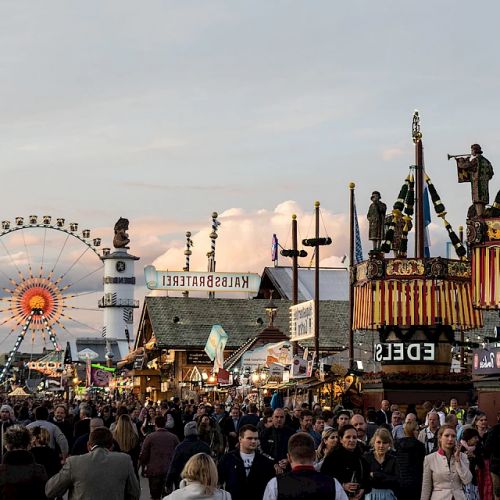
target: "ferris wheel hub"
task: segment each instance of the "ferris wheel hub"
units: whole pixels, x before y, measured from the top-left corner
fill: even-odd
[[[38,295],[35,295],[29,299],[29,306],[34,310],[40,310],[42,313],[46,303],[46,302],[45,298],[41,295],[36,294]]]

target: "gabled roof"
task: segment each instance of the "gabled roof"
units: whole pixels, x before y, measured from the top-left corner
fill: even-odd
[[[108,339],[96,337],[94,338],[91,337],[87,338],[80,337],[75,339],[70,340],[71,357],[73,362],[82,361],[77,354],[85,349],[89,349],[98,354],[98,358],[92,359],[92,362],[105,364],[107,360],[106,357],[107,341],[112,352],[114,355],[114,360],[117,361],[121,358],[118,342],[114,339]]]
[[[340,300],[348,300],[349,289],[348,272],[346,268],[321,268],[319,271],[320,275],[319,284],[321,301]],[[292,300],[293,288],[292,271],[291,267],[278,266],[264,268],[259,293],[259,299],[266,296],[265,292],[270,288],[274,289],[282,299]],[[299,302],[310,300],[314,298],[315,272],[315,268],[298,268],[298,296]]]
[[[249,340],[257,336],[265,327],[267,320],[265,309],[269,299],[214,299],[190,297],[157,297],[151,296],[145,298],[143,312],[138,330],[136,347],[149,340],[144,334],[150,324],[159,348],[168,349],[203,349],[211,330],[212,325],[220,324],[228,334],[226,349],[236,350]],[[348,301],[321,301],[320,306],[320,348],[326,350],[339,350],[348,343]],[[293,304],[286,300],[274,300],[277,311],[274,326],[288,335],[289,329],[289,307]],[[313,346],[313,339],[300,342],[309,346]]]

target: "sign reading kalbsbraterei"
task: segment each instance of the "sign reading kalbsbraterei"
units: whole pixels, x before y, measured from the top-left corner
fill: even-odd
[[[290,307],[290,333],[292,341],[298,341],[314,337],[315,334],[314,329],[315,320],[314,305],[314,300],[310,300]]]
[[[234,292],[257,293],[260,285],[260,275],[252,273],[230,273],[208,272],[160,271],[155,269],[152,265],[144,267],[145,278],[148,289],[155,290],[180,291],[202,291],[225,292]]]

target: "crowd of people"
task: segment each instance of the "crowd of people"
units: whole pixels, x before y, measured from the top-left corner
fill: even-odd
[[[141,494],[139,477],[146,477],[151,499],[180,499],[257,500],[327,498],[365,500],[500,500],[500,421],[491,427],[486,415],[474,406],[465,411],[454,398],[448,404],[424,402],[419,413],[412,404],[403,408],[384,400],[379,408],[369,408],[365,414],[340,407],[330,410],[304,403],[292,409],[275,405],[262,408],[251,402],[234,403],[229,408],[223,403],[210,404],[206,398],[198,403],[174,398],[170,401],[142,404],[132,397],[112,401],[89,397],[73,402],[27,400],[17,404],[5,399],[1,401],[0,412],[2,462],[0,466],[0,500],[61,498],[68,493],[68,499],[139,499]]]

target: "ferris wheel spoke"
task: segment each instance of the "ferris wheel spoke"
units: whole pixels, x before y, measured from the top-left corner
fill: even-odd
[[[70,321],[71,321],[81,326],[83,326],[90,329],[100,333],[102,333],[102,331],[88,324],[78,320],[64,313],[61,313],[61,317],[63,317]]]
[[[76,293],[68,295],[63,295],[64,300],[80,297],[87,295],[99,293],[95,290],[92,291],[89,291]]]
[[[87,247],[78,257],[64,273],[60,275],[60,277],[54,282],[57,286],[64,278],[82,258],[90,248],[91,247]]]
[[[60,288],[61,292],[62,292],[77,284],[96,273],[97,272],[102,271],[103,266],[102,265],[77,280],[66,285]]]
[[[16,327],[20,325],[27,317],[22,311],[18,311],[13,314],[1,322],[0,321],[0,326],[2,326],[12,321],[17,321]]]
[[[69,232],[66,237],[56,260],[50,272],[49,271],[48,279],[51,280],[55,270],[55,269],[57,266],[61,256],[65,248],[67,243],[70,236]]]
[[[41,278],[43,274],[43,269],[45,256],[46,242],[47,228],[45,228],[44,231],[43,243],[42,250],[41,262],[40,267],[39,274],[39,278]]]
[[[89,308],[83,307],[71,306],[67,305],[66,308],[67,309],[78,310],[85,311],[102,312],[102,309],[100,308]]]
[[[32,268],[31,263],[31,259],[28,247],[26,243],[25,232],[23,231],[21,231],[25,250],[28,261],[28,267],[29,277],[32,278],[33,278]]]
[[[5,244],[2,238],[0,238],[0,242],[8,256],[12,264],[15,268],[17,271],[20,280],[23,281],[24,277],[21,271],[17,265],[12,255]]]

